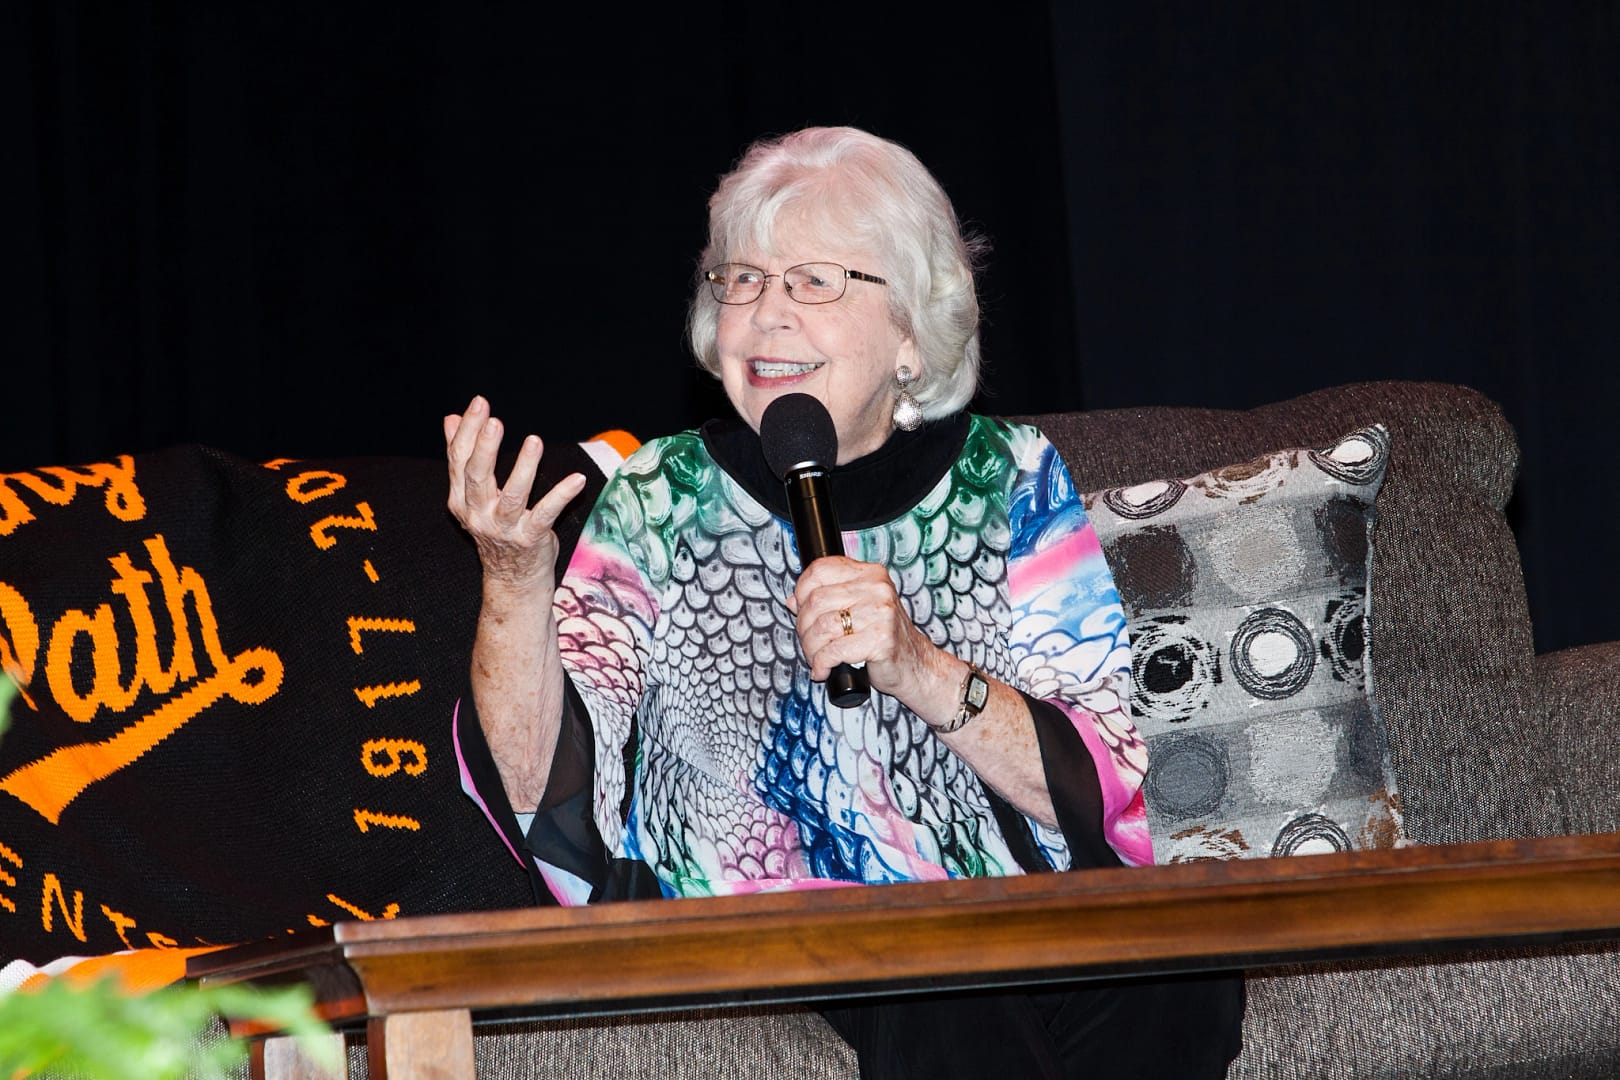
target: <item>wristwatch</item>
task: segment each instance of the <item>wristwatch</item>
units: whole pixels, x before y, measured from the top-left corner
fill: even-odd
[[[962,684],[959,708],[952,720],[936,729],[942,733],[952,733],[962,728],[981,712],[988,699],[989,683],[982,673],[975,665],[969,664],[968,672]]]

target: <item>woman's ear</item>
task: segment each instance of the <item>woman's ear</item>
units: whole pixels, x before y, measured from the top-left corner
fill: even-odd
[[[911,385],[917,385],[922,381],[925,373],[920,353],[916,346],[914,338],[907,336],[902,341],[896,355],[896,373],[902,367],[909,368],[912,374]]]

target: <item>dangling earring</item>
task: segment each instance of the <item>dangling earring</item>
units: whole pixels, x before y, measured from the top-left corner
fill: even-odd
[[[893,408],[892,419],[895,427],[904,431],[912,431],[920,427],[924,419],[922,408],[909,390],[909,386],[916,381],[917,376],[909,366],[902,365],[896,370],[895,381],[897,392]]]

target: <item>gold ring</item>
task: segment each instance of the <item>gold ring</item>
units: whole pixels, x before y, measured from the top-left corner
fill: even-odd
[[[838,613],[842,629],[843,635],[848,636],[853,634],[852,616],[849,609],[841,609]]]

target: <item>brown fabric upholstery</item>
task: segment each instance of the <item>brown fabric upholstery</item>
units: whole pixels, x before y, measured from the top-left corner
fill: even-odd
[[[1614,943],[1572,950],[1535,949],[1465,953],[1452,958],[1399,960],[1327,967],[1304,966],[1249,973],[1244,1053],[1229,1071],[1230,1080],[1289,1078],[1362,1080],[1441,1076],[1509,1080],[1564,1080],[1568,1078],[1610,1078],[1620,1072],[1620,947]]]
[[[1620,830],[1620,642],[1609,642],[1542,655],[1536,658],[1540,708],[1521,734],[1521,738],[1549,742],[1558,749],[1557,760],[1561,776],[1556,792],[1564,810],[1564,818],[1553,832],[1568,833],[1607,832]]]

